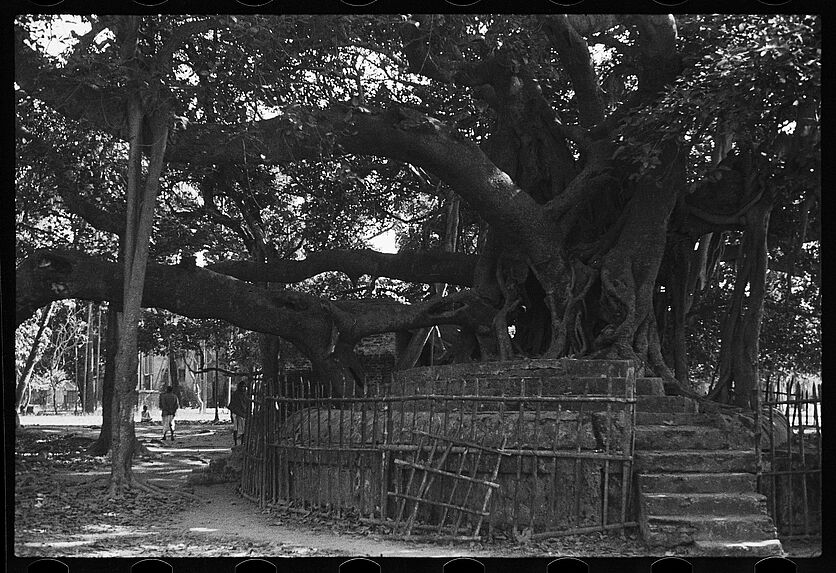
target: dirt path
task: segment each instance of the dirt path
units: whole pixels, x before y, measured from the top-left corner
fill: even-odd
[[[484,556],[487,552],[468,551],[466,547],[447,548],[440,546],[391,541],[375,537],[349,534],[330,530],[327,526],[308,526],[293,520],[288,523],[285,517],[262,512],[252,503],[239,497],[233,490],[233,483],[195,487],[197,495],[206,498],[205,502],[190,507],[175,516],[175,521],[165,525],[175,530],[186,530],[207,541],[214,539],[227,543],[230,537],[242,544],[251,543],[268,546],[275,551],[275,555],[334,555],[404,557],[449,557],[480,554]]]
[[[189,506],[161,525],[170,533],[189,532],[193,538],[206,541],[245,547],[249,544],[267,548],[276,555],[328,555],[449,557],[476,554],[462,549],[394,541],[335,530],[323,525],[307,525],[292,517],[263,512],[253,503],[236,494],[234,482],[205,486],[194,486],[194,493],[204,501]],[[159,483],[184,481],[193,468],[205,466],[211,459],[231,454],[231,441],[229,426],[204,425],[195,427],[182,426],[178,429],[176,442],[154,442],[150,449],[160,454],[163,458],[160,462],[138,464],[137,471],[148,476],[149,481]],[[137,434],[156,438],[156,428],[138,430]]]
[[[19,556],[211,556],[383,556],[448,557],[480,554],[466,546],[444,546],[387,540],[368,531],[364,535],[321,523],[307,524],[294,515],[265,512],[235,493],[235,483],[191,487],[186,481],[195,469],[206,467],[212,459],[230,455],[232,443],[230,424],[178,424],[175,442],[161,440],[161,426],[137,424],[136,435],[151,453],[135,460],[134,473],[147,482],[178,491],[193,491],[199,501],[173,497],[169,503],[140,493],[126,500],[107,500],[103,481],[109,473],[108,459],[88,456],[83,450],[100,432],[96,426],[48,426],[24,428],[18,432],[16,464],[15,553]]]

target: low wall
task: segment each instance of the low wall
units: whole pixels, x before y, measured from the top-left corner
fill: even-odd
[[[479,412],[457,418],[456,413],[423,411],[382,413],[379,417],[366,413],[307,408],[294,414],[279,430],[275,448],[279,469],[287,478],[285,498],[312,501],[315,505],[354,508],[362,514],[396,515],[399,503],[385,491],[406,492],[411,470],[394,464],[396,459],[413,462],[418,443],[411,430],[415,428],[488,447],[509,449],[529,452],[501,457],[496,483],[501,487],[492,494],[486,526],[505,530],[514,524],[539,530],[599,525],[603,506],[605,466],[610,475],[607,485],[608,523],[620,519],[622,461],[602,458],[608,450],[616,458],[628,436],[629,410],[580,414],[574,411]],[[474,486],[468,495],[467,482],[437,478],[423,498],[450,504],[480,507],[484,494],[483,486]],[[471,448],[461,474],[490,481],[498,456]],[[426,504],[417,519],[429,523],[439,522],[443,508]],[[458,474],[462,454],[451,452],[440,469]],[[441,441],[433,459],[437,461],[446,443]],[[416,493],[421,477],[414,480],[409,492]],[[418,463],[429,459],[429,451],[419,457]],[[584,455],[588,458],[558,457]],[[298,448],[305,443],[310,449]]]
[[[309,507],[342,508],[365,517],[408,519],[415,505],[398,493],[420,498],[416,519],[425,526],[456,523],[459,511],[448,506],[463,506],[481,512],[488,487],[473,480],[498,483],[492,490],[483,526],[492,531],[529,528],[536,533],[601,526],[631,520],[624,483],[629,484],[635,402],[636,365],[628,361],[587,361],[563,359],[463,364],[412,369],[395,373],[392,382],[360,396],[343,398],[268,397],[267,402],[266,499],[289,501]],[[478,516],[463,512],[460,524],[469,532]]]

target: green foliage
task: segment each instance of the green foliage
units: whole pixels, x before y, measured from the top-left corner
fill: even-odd
[[[683,48],[684,72],[662,97],[629,116],[622,127],[623,145],[617,153],[639,167],[636,176],[658,164],[661,141],[673,139],[691,150],[690,179],[695,182],[723,175],[713,170],[709,160],[714,136],[730,134],[738,147],[753,146],[772,159],[776,173],[781,165],[774,162],[784,151],[784,130],[798,120],[799,108],[807,98],[814,97],[821,89],[821,39],[818,17],[787,15],[723,15],[715,16],[683,17],[678,26]],[[816,147],[808,147],[807,153],[815,153]]]
[[[822,343],[821,320],[821,294],[818,279],[818,245],[810,242],[796,268],[798,276],[794,277],[791,298],[787,301],[785,287],[785,273],[774,271],[768,272],[761,333],[759,342],[761,366],[765,372],[790,372],[813,375],[821,372]],[[735,273],[733,265],[721,264],[716,278],[701,295],[698,303],[689,314],[688,353],[693,379],[708,383],[716,372],[716,362],[720,347],[719,334],[722,320],[733,290]]]

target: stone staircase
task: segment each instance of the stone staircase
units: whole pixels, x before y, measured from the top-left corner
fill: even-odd
[[[638,378],[634,463],[636,481],[640,531],[646,543],[655,548],[681,548],[691,554],[709,556],[754,556],[781,555],[782,549],[773,521],[767,513],[765,496],[756,492],[756,461],[751,430],[737,416],[716,412],[701,412],[697,402],[687,397],[666,395],[662,380],[657,378]]]

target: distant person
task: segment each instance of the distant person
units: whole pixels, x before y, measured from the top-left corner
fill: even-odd
[[[166,440],[166,433],[170,432],[172,442],[175,440],[174,435],[174,417],[180,405],[177,397],[173,392],[173,387],[170,385],[166,387],[165,392],[160,395],[159,402],[159,406],[162,414],[163,434],[162,440]]]
[[[143,409],[141,415],[141,423],[146,423],[150,424],[152,420],[151,421],[151,416],[147,405],[143,405]]]
[[[241,435],[241,444],[244,445],[244,440],[246,428],[246,418],[248,414],[248,400],[245,392],[246,388],[246,384],[241,381],[237,386],[231,397],[228,407],[233,425],[233,433],[234,445],[238,445],[238,436]]]

